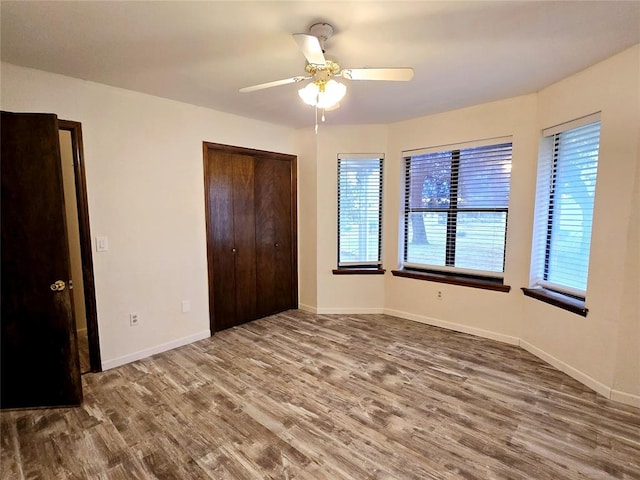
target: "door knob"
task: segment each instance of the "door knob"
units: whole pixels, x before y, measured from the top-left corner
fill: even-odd
[[[51,283],[50,289],[53,291],[61,291],[65,289],[66,285],[64,281],[60,280],[59,280],[52,284]]]

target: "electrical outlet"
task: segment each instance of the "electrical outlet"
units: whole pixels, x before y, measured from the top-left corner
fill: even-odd
[[[139,317],[138,313],[130,313],[130,326],[138,326],[139,324]]]
[[[442,292],[443,291],[438,291],[437,294],[437,298],[438,300],[442,300],[443,297]]]
[[[182,313],[186,313],[190,311],[190,301],[188,300],[183,300],[181,303],[181,307]]]

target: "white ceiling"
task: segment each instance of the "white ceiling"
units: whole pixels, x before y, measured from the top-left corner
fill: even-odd
[[[336,58],[342,67],[413,67],[416,75],[410,83],[348,81],[348,92],[339,109],[326,114],[330,124],[387,123],[537,91],[554,82],[640,42],[640,2],[604,1],[437,2],[429,1],[344,2],[316,1],[193,1],[19,2],[1,1],[1,57],[6,62],[134,90],[231,113],[294,127],[312,126],[314,119],[313,108],[301,103],[294,84],[241,94],[238,88],[303,74],[304,60],[290,34],[307,32],[308,26],[321,20],[333,24],[336,33],[326,44],[327,55]]]

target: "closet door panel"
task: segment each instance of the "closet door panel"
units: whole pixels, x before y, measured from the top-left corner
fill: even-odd
[[[257,235],[256,240],[257,288],[258,296],[257,300],[258,314],[263,316],[292,308],[291,229],[291,161],[263,157],[256,160],[256,223]]]
[[[233,326],[236,318],[235,259],[233,252],[234,244],[234,234],[233,175],[233,160],[232,155],[216,152],[209,152],[207,168],[209,181],[208,186],[209,210],[210,214],[209,223],[210,234],[208,240],[213,272],[212,285],[212,302],[216,331]]]
[[[279,161],[276,164],[276,202],[279,212],[275,219],[277,238],[276,236],[275,263],[275,275],[278,280],[274,285],[276,302],[274,306],[277,312],[296,307],[296,302],[293,297],[293,252],[294,248],[292,240],[293,231],[291,218],[292,214],[292,190],[291,185],[292,179],[291,162]]]
[[[236,324],[243,323],[257,318],[256,313],[256,254],[255,249],[256,237],[254,183],[254,160],[252,156],[238,155],[233,155],[233,208],[235,247],[235,278],[236,300]]]

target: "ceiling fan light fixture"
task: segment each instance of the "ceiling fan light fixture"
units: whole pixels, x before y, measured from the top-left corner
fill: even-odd
[[[311,106],[315,106],[318,98],[319,89],[318,84],[317,86],[315,82],[311,82],[304,87],[298,90],[298,93],[303,102]]]
[[[329,109],[337,105],[346,93],[346,86],[332,79],[326,82],[312,82],[298,91],[300,98],[307,104],[322,109]]]

